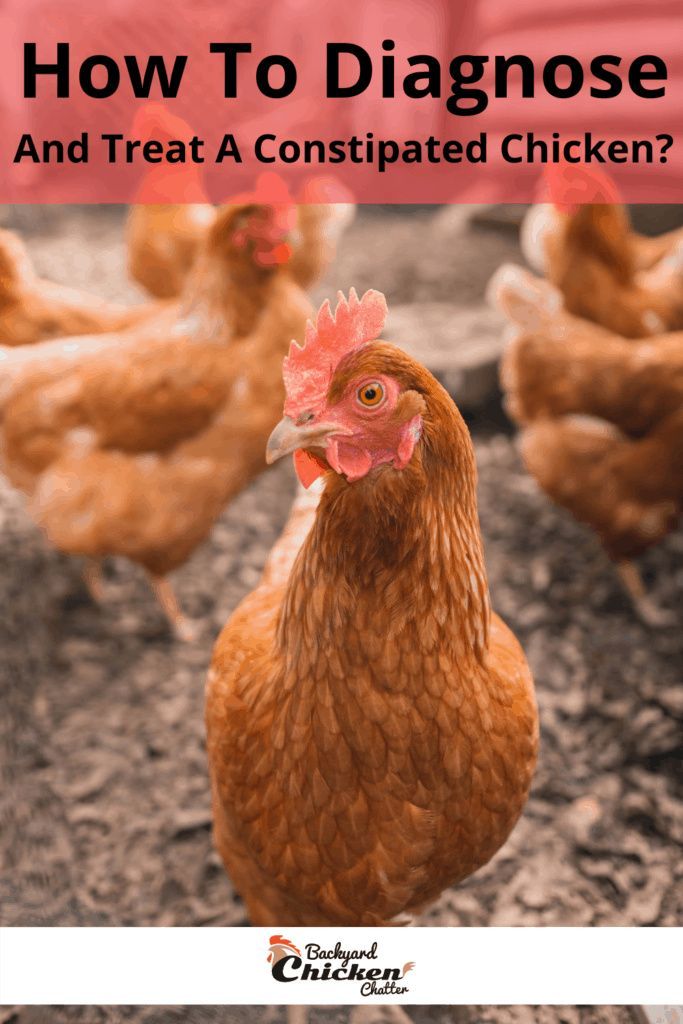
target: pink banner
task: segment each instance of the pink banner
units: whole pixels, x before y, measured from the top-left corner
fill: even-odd
[[[680,0],[645,3],[626,0],[577,0],[570,6],[521,0],[512,5],[504,0],[382,0],[322,5],[312,0],[163,0],[100,0],[5,0],[0,10],[0,109],[2,113],[1,193],[3,202],[128,201],[171,202],[218,201],[251,189],[263,172],[277,172],[294,197],[301,197],[313,179],[331,179],[361,202],[521,202],[539,198],[539,180],[549,164],[579,163],[607,173],[626,201],[659,202],[680,200],[683,38]]]

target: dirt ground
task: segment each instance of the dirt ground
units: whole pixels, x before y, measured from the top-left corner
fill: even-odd
[[[0,1024],[130,1024],[255,1024],[288,1024],[284,1007],[193,1007],[29,1007],[8,1009],[4,1015],[0,1007]],[[414,1024],[640,1024],[641,1018],[630,1007],[537,1007],[525,1006],[503,1007],[459,1007],[423,1006],[406,1008]],[[310,1008],[308,1024],[350,1024],[350,1007]],[[378,1016],[376,1024],[382,1024],[382,1017]],[[381,1013],[383,1007],[375,1007]]]
[[[236,604],[257,581],[267,552],[284,522],[295,487],[290,466],[280,464],[262,475],[226,509],[211,538],[176,575],[177,591],[188,614],[202,623],[199,639],[187,645],[171,639],[140,572],[121,560],[107,565],[107,603],[100,609],[91,602],[81,582],[79,564],[48,548],[22,508],[22,499],[0,480],[0,836],[2,924],[20,925],[244,925],[244,912],[211,846],[209,796],[203,741],[203,685],[214,638]],[[494,606],[519,636],[535,673],[541,717],[542,755],[527,810],[509,842],[483,871],[439,900],[417,924],[462,925],[671,925],[682,922],[683,818],[680,763],[683,630],[649,631],[637,621],[594,537],[549,503],[522,469],[511,428],[494,406],[471,421],[480,472],[480,512]],[[315,298],[349,286],[382,288],[390,302],[438,300],[469,308],[482,302],[485,282],[501,260],[518,258],[514,232],[479,226],[463,236],[431,210],[366,211],[349,232],[338,261]],[[131,299],[137,294],[125,280],[121,210],[52,209],[10,211],[10,222],[21,229],[42,274],[83,285],[109,297]],[[0,1020],[36,1024],[46,1021],[235,1022],[261,1020],[256,1011],[241,1009],[23,1009]],[[623,1024],[629,1012],[618,1008],[417,1010],[415,1020],[528,1022],[582,1024]],[[683,610],[683,536],[679,531],[642,560],[648,586],[661,606]],[[320,1011],[313,1024],[339,1018]]]

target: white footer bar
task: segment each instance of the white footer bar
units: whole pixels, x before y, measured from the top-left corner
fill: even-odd
[[[0,928],[0,1004],[167,1005],[206,1004],[313,1005],[400,1002],[408,1004],[642,1004],[683,1004],[683,944],[680,928],[474,928],[310,929],[285,927],[278,929],[240,928]]]

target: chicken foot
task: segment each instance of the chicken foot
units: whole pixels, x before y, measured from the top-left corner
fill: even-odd
[[[160,577],[149,573],[148,578],[153,592],[176,637],[185,642],[193,642],[197,637],[200,625],[186,617],[180,607],[173,586],[167,577]]]
[[[674,625],[676,621],[676,617],[673,612],[660,608],[647,592],[640,573],[636,565],[632,561],[624,560],[617,563],[617,570],[623,585],[632,601],[636,613],[643,623],[654,628],[663,628]]]

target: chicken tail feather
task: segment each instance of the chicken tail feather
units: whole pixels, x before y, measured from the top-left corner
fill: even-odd
[[[560,292],[551,284],[534,276],[523,268],[513,264],[503,264],[492,277],[487,288],[488,301],[516,324],[525,329],[537,329],[550,323],[563,309],[563,301]]]

